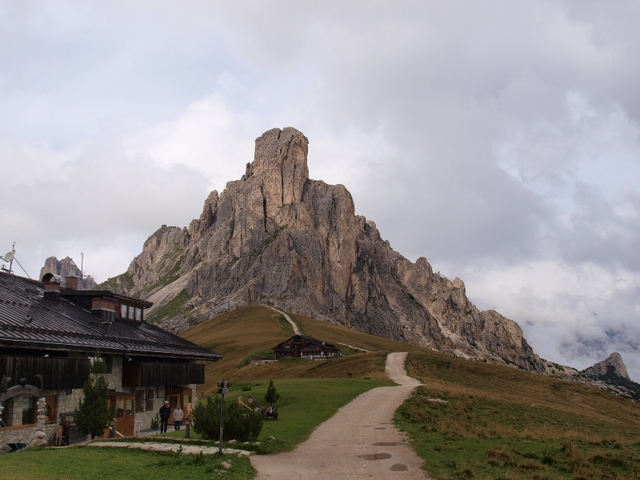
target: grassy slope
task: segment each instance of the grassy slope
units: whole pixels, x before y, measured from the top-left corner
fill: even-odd
[[[355,378],[388,379],[384,373],[384,361],[388,352],[414,350],[418,348],[390,340],[365,334],[341,327],[299,316],[293,316],[305,333],[328,342],[343,342],[371,352],[355,354],[354,350],[342,346],[346,356],[325,361],[288,360],[265,365],[240,366],[250,355],[262,352],[269,352],[274,346],[294,335],[291,327],[279,314],[265,307],[251,306],[225,313],[198,325],[182,333],[183,337],[198,344],[212,349],[223,357],[220,361],[208,364],[206,368],[207,383],[198,390],[211,393],[214,389],[215,383],[223,378],[233,383],[280,378],[345,378],[349,372]]]
[[[264,352],[292,335],[290,328],[278,314],[261,307],[247,307],[215,318],[186,332],[184,336],[225,356],[223,360],[209,366],[207,372],[209,383],[223,377],[234,382],[257,381],[254,392],[266,391],[266,379],[329,378],[344,378],[349,371],[357,378],[383,379],[385,355],[391,351],[410,351],[408,369],[410,374],[426,383],[398,413],[397,420],[413,437],[416,450],[427,462],[426,469],[437,478],[545,479],[640,478],[636,472],[640,471],[640,405],[598,389],[502,366],[454,359],[440,353],[364,334],[292,314],[304,333],[332,343],[346,343],[371,352],[354,354],[354,350],[343,346],[346,356],[323,362],[288,361],[264,366],[237,367],[251,353]],[[321,386],[317,398],[323,398],[322,392],[332,387]],[[283,383],[286,389],[295,388],[295,380],[293,384]]]
[[[640,405],[596,388],[516,370],[508,367],[469,362],[425,352],[410,354],[407,365],[410,374],[426,383],[397,413],[396,420],[413,436],[415,449],[427,462],[426,468],[436,478],[537,479],[565,478],[576,479],[640,479]]]

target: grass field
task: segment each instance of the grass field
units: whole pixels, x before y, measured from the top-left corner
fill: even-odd
[[[0,457],[0,480],[102,480],[107,479],[130,480],[146,480],[154,478],[168,478],[172,480],[213,479],[244,480],[251,479],[256,474],[248,458],[239,458],[235,456],[216,456],[208,455],[196,456],[176,454],[169,454],[114,448],[71,447],[63,449],[28,449]],[[225,461],[231,463],[232,468],[227,470],[220,464]]]
[[[251,396],[261,405],[270,378],[281,395],[278,405],[280,420],[266,420],[256,450],[264,453],[288,450],[308,437],[314,428],[362,391],[390,382],[384,373],[384,361],[389,351],[410,351],[407,366],[409,374],[425,383],[395,414],[398,427],[409,433],[414,448],[426,463],[425,469],[436,479],[551,480],[640,479],[640,405],[599,389],[502,366],[456,359],[436,352],[369,335],[292,314],[304,333],[339,346],[346,356],[322,361],[286,360],[264,365],[250,365],[248,359],[265,355],[276,345],[294,334],[281,315],[263,307],[246,307],[216,317],[183,333],[184,337],[223,355],[223,360],[206,365],[207,383],[198,390],[212,392],[215,382],[224,378],[232,383],[227,402]],[[0,478],[24,479],[39,478],[149,478],[164,474],[173,478],[220,478],[219,459],[193,460],[186,457],[127,451],[101,453],[87,448],[25,451],[0,458]],[[223,478],[249,480],[255,475],[247,461],[232,461],[233,468],[223,474]],[[168,437],[184,437],[182,431],[168,433]]]
[[[416,452],[427,461],[426,469],[437,479],[475,478],[480,479],[640,479],[640,405],[598,389],[500,366],[466,362],[429,353],[412,353],[406,363],[410,374],[426,383],[395,414],[400,427],[411,434]]]

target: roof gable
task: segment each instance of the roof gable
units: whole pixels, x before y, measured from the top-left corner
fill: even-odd
[[[117,319],[113,322],[103,322],[91,313],[63,298],[58,302],[45,300],[43,285],[39,282],[0,272],[0,346],[7,346],[27,348],[45,348],[53,350],[90,351],[99,350],[105,352],[156,357],[181,358],[187,360],[218,360],[220,356],[206,348],[199,346],[144,321],[138,321]],[[109,291],[92,291],[102,294]],[[130,297],[125,297],[130,301],[137,300]]]
[[[332,344],[322,341],[310,336],[302,335],[295,335],[274,347],[272,350],[283,349],[285,345],[290,344],[296,344],[300,348],[306,348],[315,346],[325,350],[338,351],[339,349]]]

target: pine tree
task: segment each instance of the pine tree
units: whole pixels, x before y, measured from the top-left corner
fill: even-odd
[[[103,434],[107,427],[109,420],[114,416],[114,407],[107,408],[108,386],[104,376],[99,376],[94,386],[93,378],[88,378],[83,388],[84,399],[80,401],[79,405],[75,413],[75,420],[78,427],[82,433],[86,435],[90,434],[92,439]]]
[[[280,396],[279,392],[278,394],[272,380],[270,380],[268,389],[264,397],[265,401],[268,404],[275,404],[280,397]]]
[[[255,413],[240,406],[237,402],[226,402],[223,431],[224,440],[252,441],[257,439],[261,431],[263,424],[263,417],[261,413]],[[206,439],[211,440],[215,440],[219,439],[220,428],[221,396],[215,395],[210,395],[203,400],[199,400],[193,412],[194,420],[194,431]]]

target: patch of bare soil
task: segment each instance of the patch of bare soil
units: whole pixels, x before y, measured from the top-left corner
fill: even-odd
[[[293,452],[251,457],[251,462],[258,472],[256,480],[309,480],[333,478],[348,479],[430,479],[422,468],[423,462],[408,445],[402,433],[394,427],[392,420],[395,411],[420,382],[407,376],[404,367],[407,352],[390,353],[386,361],[386,371],[390,378],[400,385],[393,387],[379,387],[364,393],[342,408],[330,419],[319,426],[307,441],[301,444]]]

